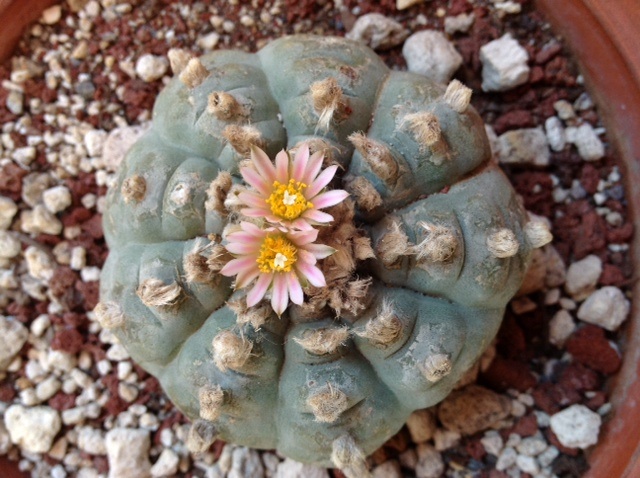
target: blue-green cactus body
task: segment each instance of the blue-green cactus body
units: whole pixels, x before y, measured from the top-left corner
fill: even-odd
[[[528,219],[507,180],[492,161],[483,125],[461,85],[440,86],[419,75],[390,71],[369,48],[344,39],[294,36],[275,41],[256,54],[223,51],[212,53],[185,67],[157,98],[151,130],[130,150],[109,193],[104,218],[105,234],[111,251],[102,275],[100,316],[105,326],[110,326],[138,363],[157,376],[173,402],[187,415],[220,439],[259,448],[275,449],[297,460],[355,470],[349,450],[371,453],[401,427],[412,411],[439,403],[480,356],[497,332],[506,304],[519,287],[533,247],[540,245],[526,233]],[[304,141],[344,168],[340,174],[355,203],[355,224],[348,214],[321,234],[322,240],[340,250],[332,264],[338,269],[325,268],[332,300],[308,288],[309,309],[291,307],[280,319],[271,312],[238,310],[231,281],[213,269],[201,277],[193,274],[189,259],[210,260],[207,235],[222,235],[228,222],[237,216],[233,209],[209,206],[211,184],[224,170],[233,174],[232,184],[239,184],[238,168],[253,143],[273,157],[281,149],[295,147]],[[371,242],[370,258],[353,259],[356,236]],[[232,113],[220,112],[210,105],[215,92],[219,101],[231,101]],[[352,257],[355,265],[342,268],[339,253]],[[350,302],[355,290],[365,290],[358,302]],[[238,357],[223,354],[236,349]],[[371,275],[371,285],[360,282]],[[322,97],[329,90],[337,97]]]

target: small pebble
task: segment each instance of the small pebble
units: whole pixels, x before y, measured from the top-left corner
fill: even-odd
[[[433,436],[437,428],[437,425],[435,417],[431,411],[424,409],[426,410],[419,410],[412,413],[407,421],[407,427],[414,443],[421,443],[430,440]]]
[[[506,164],[532,164],[538,166],[545,166],[549,164],[550,160],[550,153],[546,135],[544,131],[540,126],[536,128],[527,128],[507,131],[498,137],[497,148],[497,157],[500,162]]]
[[[567,271],[565,289],[575,300],[584,300],[595,288],[603,269],[601,260],[598,256],[590,255],[582,259],[571,264]]]
[[[359,41],[366,44],[374,50],[379,49],[383,50],[395,47],[403,42],[409,33],[400,23],[379,13],[369,13],[359,17],[356,21],[353,27],[346,35],[347,38]]]
[[[136,74],[145,82],[152,82],[158,80],[166,73],[169,66],[169,62],[165,57],[148,54],[144,54],[136,61],[135,70]]]
[[[528,59],[527,51],[508,33],[501,37],[486,44],[480,48],[480,60],[483,66],[482,71],[482,89],[485,91],[505,91],[527,82],[529,74]]]
[[[13,443],[18,445],[27,452],[32,453],[46,453],[51,447],[53,443],[53,439],[61,428],[61,422],[60,417],[54,409],[45,406],[31,407],[25,407],[21,405],[12,405],[6,411],[4,415],[4,422]]]
[[[329,475],[326,469],[308,464],[304,464],[288,458],[278,464],[275,478],[329,478]]]
[[[150,469],[151,477],[157,478],[176,475],[180,459],[176,452],[169,448],[164,448],[157,460]]]
[[[563,125],[559,118],[555,116],[551,116],[545,120],[545,129],[548,143],[550,148],[554,151],[562,151],[567,143],[566,133]]]
[[[562,309],[556,312],[550,321],[549,326],[549,341],[561,349],[566,341],[576,329],[576,325],[571,314],[566,310]]]
[[[441,453],[431,445],[424,443],[418,445],[417,449],[418,461],[415,468],[416,478],[437,478],[441,477],[444,471],[444,464]]]
[[[444,22],[444,28],[446,33],[450,35],[459,32],[467,32],[475,20],[475,15],[472,13],[462,13],[454,17],[445,17]]]
[[[409,36],[405,41],[402,50],[409,71],[421,74],[434,81],[440,83],[448,83],[455,72],[459,68],[462,63],[462,57],[458,52],[453,45],[441,32],[433,30],[423,30]]]
[[[555,414],[550,417],[550,426],[562,445],[571,448],[586,448],[597,443],[598,436],[602,420],[600,416],[583,405],[575,404]]]
[[[611,331],[616,331],[626,319],[630,310],[630,302],[625,298],[624,294],[619,288],[612,286],[607,286],[599,289],[590,294],[578,310],[577,317],[582,321],[597,325]]]
[[[151,465],[149,461],[150,435],[148,431],[139,429],[119,428],[115,428],[107,432],[105,443],[109,466],[109,473],[108,478],[113,478],[141,476],[150,474]]]

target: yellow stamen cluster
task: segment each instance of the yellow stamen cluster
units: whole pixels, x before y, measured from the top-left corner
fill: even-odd
[[[281,272],[287,272],[291,271],[292,267],[297,261],[297,249],[295,245],[284,236],[279,234],[271,234],[267,235],[260,249],[259,256],[256,261],[260,271],[264,273]]]
[[[285,220],[292,220],[296,219],[307,210],[313,207],[313,204],[306,199],[303,192],[307,185],[301,182],[290,179],[288,184],[282,184],[278,181],[274,181],[273,186],[273,191],[266,201],[270,206],[273,214]]]

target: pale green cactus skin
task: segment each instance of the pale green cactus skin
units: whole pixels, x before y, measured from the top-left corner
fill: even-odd
[[[294,36],[277,40],[255,54],[232,51],[215,52],[200,58],[210,74],[200,85],[190,89],[175,77],[156,100],[152,128],[128,153],[107,199],[103,223],[110,253],[101,277],[101,302],[118,304],[124,317],[112,329],[134,359],[158,379],[177,407],[195,421],[201,416],[199,392],[203,387],[220,387],[226,397],[213,427],[222,440],[264,449],[275,449],[296,460],[328,466],[342,465],[331,458],[336,439],[348,434],[365,454],[371,453],[401,428],[412,411],[434,405],[443,399],[486,349],[498,330],[507,302],[519,288],[534,246],[523,228],[528,220],[507,179],[493,162],[482,122],[471,106],[458,113],[442,99],[446,88],[416,74],[390,71],[376,54],[361,44],[342,39]],[[408,254],[390,266],[375,258],[361,263],[362,274],[373,276],[369,307],[356,317],[324,315],[304,320],[287,311],[280,319],[273,315],[258,331],[248,324],[240,326],[226,303],[233,293],[231,279],[219,275],[207,283],[186,282],[183,260],[193,249],[195,241],[210,233],[221,234],[227,219],[217,212],[205,210],[206,189],[221,169],[230,171],[239,183],[238,164],[244,158],[223,138],[222,131],[229,123],[207,113],[207,95],[216,90],[242,97],[251,107],[247,123],[260,130],[263,147],[270,157],[307,139],[322,138],[333,147],[334,159],[345,167],[344,178],[365,177],[381,197],[381,205],[369,210],[356,209],[358,221],[370,236],[375,251],[393,221],[397,222],[413,245],[425,238],[421,221],[448,227],[459,243],[450,260],[424,265]],[[332,353],[314,356],[294,340],[308,330],[341,325],[355,333],[376,317],[384,301],[402,326],[398,337],[384,347],[354,333]],[[319,116],[310,99],[310,84],[334,77],[348,99],[351,114],[325,131],[317,129]],[[212,338],[226,329],[255,342],[250,357],[242,370],[220,370],[213,360]],[[388,147],[400,168],[394,181],[381,180],[346,137],[359,131]],[[438,118],[449,156],[438,162],[437,152],[420,144],[403,121],[405,115],[426,110]],[[347,396],[346,408],[333,423],[318,422],[307,402],[312,393],[330,382]],[[135,292],[147,278],[182,286],[184,299],[173,307],[147,307]],[[520,245],[516,254],[502,258],[492,255],[486,245],[490,234],[504,228],[511,230]],[[429,381],[424,374],[424,362],[432,355],[448,357],[451,369],[440,380]],[[124,180],[139,174],[147,185],[142,199],[126,202],[121,191]]]

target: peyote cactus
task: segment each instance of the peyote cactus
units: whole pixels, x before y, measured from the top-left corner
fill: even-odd
[[[152,129],[130,150],[107,199],[103,228],[111,251],[102,274],[101,301],[95,312],[102,325],[113,331],[138,363],[159,379],[170,398],[194,422],[189,446],[203,451],[217,438],[257,448],[274,449],[297,460],[342,468],[348,476],[366,476],[365,458],[401,427],[412,411],[439,403],[485,350],[497,332],[506,304],[520,286],[532,249],[551,240],[544,223],[529,219],[504,175],[494,163],[481,119],[469,104],[471,91],[455,80],[445,88],[413,73],[390,71],[368,47],[345,39],[291,36],[273,42],[255,54],[220,50],[197,59],[175,50],[169,56],[176,76],[155,101]],[[334,175],[331,185],[345,188],[351,195],[325,187]],[[268,159],[285,148],[293,153],[279,153],[274,167]]]

